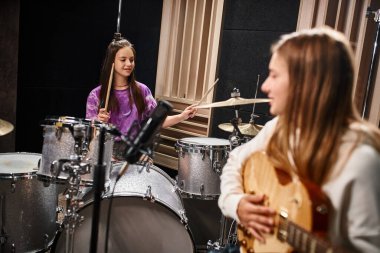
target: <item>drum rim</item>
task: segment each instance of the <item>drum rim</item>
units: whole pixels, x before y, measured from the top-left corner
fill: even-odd
[[[152,169],[164,176],[168,181],[170,181],[173,186],[176,186],[176,181],[172,178],[163,170],[157,166],[153,164],[144,165],[144,163],[139,161],[133,164],[129,164],[131,165],[135,165],[142,166],[146,169]],[[111,167],[114,166],[121,165],[121,166],[127,161],[119,161],[115,162],[110,162],[112,163]],[[150,168],[147,168],[148,167]]]
[[[47,116],[43,121],[42,119],[41,124],[42,126],[47,125],[55,125],[59,122],[63,123],[61,124],[63,125],[68,124],[66,125],[71,125],[74,123],[91,123],[91,120],[83,118],[68,116],[59,116],[53,115],[51,116]]]
[[[184,137],[186,138],[182,138],[176,141],[179,143],[186,143],[192,145],[196,144],[194,145],[211,146],[229,146],[230,144],[229,140],[227,139],[218,138],[210,137]],[[207,143],[206,144],[196,143],[198,142],[186,141],[191,139],[205,139],[212,140],[210,139],[217,140],[221,140],[225,142],[225,144],[217,144],[215,145]]]
[[[31,155],[42,156],[42,155],[41,153],[27,152],[3,152],[5,153],[0,153],[0,156],[5,155],[18,154],[27,155]]]
[[[42,174],[37,171],[36,175],[38,180],[43,182],[46,183],[56,184],[63,185],[67,183],[68,182],[68,178],[55,178],[51,176],[44,174]]]
[[[162,201],[161,199],[155,198],[154,201],[144,200],[144,195],[138,192],[123,192],[123,193],[117,194],[107,194],[103,195],[101,200],[109,200],[112,198],[116,198],[129,197],[141,199],[145,201],[148,201],[152,203],[157,203],[167,209],[172,213],[176,215],[176,217],[180,220],[184,227],[188,230],[188,219],[186,213],[186,211],[182,202],[181,200],[182,208],[182,209],[178,211],[179,212],[173,210],[176,209]],[[93,203],[95,201],[92,199],[90,199],[83,204],[78,211],[87,207]],[[182,220],[181,212],[182,210],[183,214],[187,221]],[[125,193],[132,193],[130,194],[136,193],[133,195],[126,195]]]
[[[26,179],[30,179],[36,176],[36,174],[38,169],[38,165],[37,163],[37,167],[33,168],[32,167],[33,171],[24,172],[12,173],[0,173],[0,179],[12,179],[17,180]],[[4,155],[30,155],[39,156],[39,163],[41,160],[42,156],[40,153],[24,152],[6,152],[4,153],[0,153],[0,157]]]
[[[86,126],[97,127],[105,123],[103,123],[95,119],[91,119],[75,117],[71,116],[47,116],[45,119],[40,122],[41,127],[42,126],[46,126],[67,127],[72,127],[73,125],[81,123],[81,124],[85,124]]]
[[[176,144],[175,146],[177,150],[178,151],[182,151],[192,153],[200,153],[206,151],[227,151],[227,152],[231,151],[231,147],[229,145],[223,146],[181,146]],[[211,147],[213,148],[210,148]]]
[[[63,178],[61,177],[55,178],[46,174],[42,174],[38,172],[37,173],[37,179],[45,183],[49,183],[53,184],[64,185],[68,184],[69,179],[69,175],[67,178]],[[89,179],[84,179],[82,178],[80,182],[80,186],[87,187],[93,187],[93,180]],[[108,181],[110,181],[109,179]]]
[[[123,192],[111,194],[105,194],[101,197],[104,199],[109,199],[113,197],[133,197],[140,198],[144,200],[145,196],[144,194],[140,192],[135,192],[129,191],[127,192]],[[153,201],[152,199],[151,202],[157,202],[169,209],[173,211],[179,217],[181,217],[181,211],[185,211],[183,204],[182,198],[177,189],[175,192],[175,193],[178,197],[180,199],[178,199],[181,204],[183,208],[177,212],[172,210],[174,210],[177,208],[175,208],[171,205],[160,199],[155,196]],[[148,200],[146,201],[150,201],[151,200]],[[186,212],[185,215],[186,217]]]
[[[181,195],[181,198],[193,199],[206,200],[217,200],[219,198],[220,194],[200,194],[188,192],[184,190],[179,188],[179,191]]]
[[[32,171],[34,172],[20,173],[0,173],[0,179],[11,179],[16,180],[31,179],[36,177],[36,171]]]
[[[149,170],[152,169],[156,172],[163,176],[170,183],[173,188],[173,192],[178,198],[182,206],[184,206],[184,205],[179,188],[175,180],[172,178],[164,171],[157,166],[153,164],[152,164],[145,166],[144,170],[148,168],[145,167],[149,166]],[[128,193],[132,193],[137,194],[141,197],[143,198],[144,194],[140,192],[134,192],[131,191],[127,192],[121,192],[113,193],[113,196],[109,193],[104,194],[102,197],[108,198],[114,196],[129,197],[136,196],[134,195],[123,195],[121,194]],[[176,209],[173,207],[168,203],[160,199],[160,203],[164,205],[170,209]],[[130,164],[133,165],[144,166],[142,162],[138,162],[134,164]],[[117,164],[121,164],[124,162],[120,162]],[[156,202],[157,198],[155,198]],[[109,180],[112,181],[112,179]]]
[[[204,144],[192,142],[186,142],[182,139],[187,139],[185,138],[181,139],[176,141],[175,147],[179,149],[188,150],[200,149],[201,150],[231,150],[231,147],[229,142],[224,145],[216,144],[218,145],[208,144]]]

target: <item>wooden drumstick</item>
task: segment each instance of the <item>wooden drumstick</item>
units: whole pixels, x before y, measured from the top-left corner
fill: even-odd
[[[105,107],[104,107],[107,112],[108,110],[108,106],[110,91],[112,86],[113,78],[114,64],[113,62],[111,69],[110,75],[108,83],[107,92],[106,96]]]
[[[218,82],[219,80],[219,78],[217,78],[214,83],[207,91],[198,102],[199,103],[194,104],[194,106],[198,106],[207,96],[210,92],[215,86]]]

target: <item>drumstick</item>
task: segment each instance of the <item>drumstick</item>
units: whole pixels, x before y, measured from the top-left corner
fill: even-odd
[[[125,174],[129,166],[129,163],[126,161],[125,161],[122,166],[121,169],[120,169],[116,179],[116,182]]]
[[[215,86],[219,80],[219,78],[217,78],[214,83],[207,91],[198,102],[199,103],[194,104],[194,106],[198,106],[207,96],[210,92]]]
[[[113,78],[114,64],[113,62],[111,69],[110,75],[108,83],[107,92],[106,96],[105,107],[104,107],[107,112],[108,110],[108,106],[110,91],[112,84]]]

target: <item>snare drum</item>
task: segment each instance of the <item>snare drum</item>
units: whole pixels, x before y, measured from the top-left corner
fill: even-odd
[[[56,220],[57,198],[57,192],[54,191],[55,187],[45,187],[41,181],[37,180],[36,172],[41,156],[40,154],[24,153],[1,153],[0,158],[0,216],[1,230],[0,232],[1,252],[38,252],[46,250],[51,246],[57,230]]]
[[[178,140],[175,146],[178,153],[178,174],[177,183],[182,192],[198,198],[207,199],[213,199],[220,195],[220,177],[223,167],[227,160],[230,149],[231,150],[229,141],[224,139],[201,137],[189,137]]]
[[[108,247],[108,252],[129,252],[138,253],[153,252],[162,253],[173,252],[194,253],[194,245],[190,231],[187,225],[187,219],[181,197],[176,189],[174,181],[164,172],[155,166],[143,167],[142,165],[134,164],[129,166],[126,172],[117,183],[113,195],[111,191],[114,187],[116,175],[122,166],[122,163],[118,163],[112,170],[111,182],[110,191],[103,196],[101,201],[98,243],[97,248],[99,252],[104,252],[107,222],[107,214],[112,200],[111,217],[109,226]],[[90,248],[91,231],[93,207],[93,201],[90,199],[78,213],[84,217],[84,221],[75,230],[74,243],[74,252],[88,252]],[[55,252],[60,253],[65,251],[66,234],[62,232],[59,237],[53,248]]]
[[[69,159],[71,156],[76,154],[75,150],[74,127],[81,123],[84,127],[84,134],[82,144],[80,151],[84,157],[83,162],[91,164],[91,172],[86,174],[81,175],[81,181],[86,185],[91,186],[93,182],[94,166],[97,164],[98,156],[99,131],[100,127],[99,123],[95,123],[85,119],[80,119],[72,117],[60,117],[58,118],[51,118],[45,119],[41,125],[43,126],[43,140],[42,159],[37,174],[40,179],[57,183],[65,183],[69,176],[68,172],[60,172],[59,178],[55,178],[52,172],[52,163],[61,159]],[[105,137],[103,161],[106,163],[105,183],[109,181],[109,175],[111,164],[113,141],[112,135],[107,132]]]

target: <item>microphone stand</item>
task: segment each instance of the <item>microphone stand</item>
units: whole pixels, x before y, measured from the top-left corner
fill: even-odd
[[[96,253],[97,251],[98,234],[99,228],[100,205],[102,191],[104,190],[105,170],[106,166],[103,161],[105,136],[106,131],[105,127],[101,124],[100,129],[99,143],[98,156],[98,163],[94,167],[94,194],[92,222],[91,236],[90,253]]]
[[[368,78],[365,95],[363,104],[362,117],[363,118],[368,117],[369,110],[367,106],[367,104],[371,103],[371,98],[369,97],[372,92],[373,94],[373,86],[374,86],[372,78],[373,78],[374,71],[375,61],[378,55],[378,47],[380,28],[380,9],[376,11],[372,11],[370,7],[367,9],[366,16],[369,17],[372,13],[375,15],[374,20],[377,24],[377,28],[376,33],[373,49]]]

